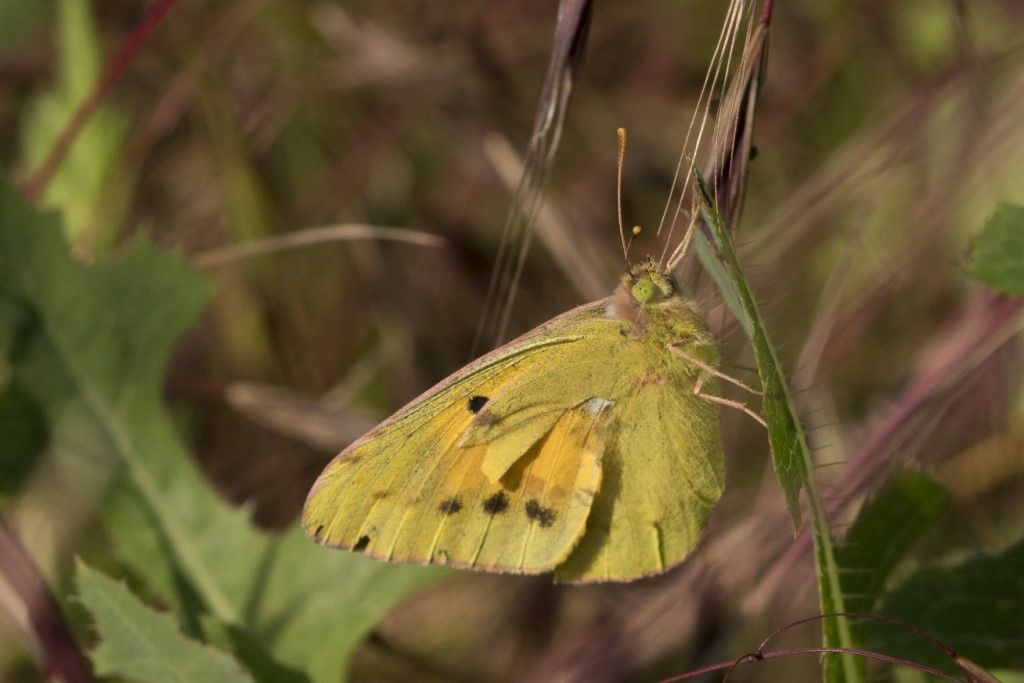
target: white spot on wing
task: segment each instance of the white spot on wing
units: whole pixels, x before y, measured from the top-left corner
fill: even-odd
[[[583,408],[589,413],[595,417],[613,405],[612,402],[602,398],[595,397],[589,399],[583,403]]]

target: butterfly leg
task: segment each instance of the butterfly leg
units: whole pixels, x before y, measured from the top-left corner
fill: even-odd
[[[748,407],[744,403],[720,397],[702,393],[704,382],[704,378],[699,378],[696,383],[694,389],[694,395],[708,401],[733,408],[742,411],[759,423],[767,429],[767,425],[764,419],[757,413]]]
[[[724,373],[719,370],[682,350],[676,343],[669,343],[667,346],[672,353],[680,357],[704,371],[710,374],[735,385],[756,396],[763,396],[763,392],[757,390],[747,385],[740,380]]]

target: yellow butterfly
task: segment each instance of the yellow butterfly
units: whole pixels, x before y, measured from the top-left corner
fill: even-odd
[[[682,561],[695,546],[725,483],[718,406],[699,393],[717,377],[718,351],[701,316],[653,260],[633,267],[611,297],[573,309],[473,362],[421,395],[337,456],[321,474],[308,496],[303,515],[304,528],[317,542],[385,560],[529,574],[553,571],[556,581],[626,581],[662,572]]]

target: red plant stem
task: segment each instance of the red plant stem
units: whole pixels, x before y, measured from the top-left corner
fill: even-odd
[[[15,532],[6,519],[0,518],[0,581],[5,582],[10,591],[3,591],[4,599],[0,600],[0,609],[7,610],[11,621],[30,645],[29,652],[38,659],[38,664],[48,678],[71,683],[87,683],[94,679],[55,598]]]
[[[42,164],[22,187],[22,194],[30,201],[37,200],[66,156],[84,126],[115,83],[158,25],[177,0],[156,0],[143,18],[136,26],[117,52],[112,56],[100,78],[89,95],[80,105],[58,139],[50,149]]]
[[[888,663],[909,667],[943,679],[963,682],[959,678],[934,668],[909,660],[859,648],[825,647],[809,647],[767,652],[750,653],[739,658],[707,666],[668,678],[662,679],[659,683],[674,683],[716,671],[725,670],[731,673],[740,663],[755,661],[763,661],[778,658],[811,654],[851,654]]]

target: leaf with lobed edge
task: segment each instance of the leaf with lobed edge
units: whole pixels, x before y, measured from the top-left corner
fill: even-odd
[[[4,335],[13,380],[28,391],[44,413],[52,438],[47,458],[60,494],[69,501],[81,498],[78,483],[90,469],[118,468],[127,476],[104,478],[103,514],[118,554],[154,596],[175,607],[192,634],[201,634],[200,618],[210,613],[221,623],[244,631],[279,664],[303,671],[313,679],[336,680],[344,673],[349,651],[391,605],[415,587],[440,575],[424,568],[388,566],[357,556],[332,552],[309,542],[297,526],[278,536],[256,530],[245,512],[223,503],[185,450],[161,401],[163,373],[172,344],[194,320],[214,289],[209,281],[191,269],[181,257],[164,254],[141,242],[129,247],[117,262],[86,266],[71,259],[60,221],[54,214],[40,214],[7,185],[0,183],[0,300],[12,301],[27,312],[18,335]],[[78,507],[87,516],[102,498],[100,490]],[[54,519],[51,507],[37,505],[36,523]],[[19,514],[32,511],[32,500],[23,495],[18,503]],[[66,562],[68,550],[55,546],[57,564]],[[48,535],[29,534],[34,543],[45,543]]]
[[[133,680],[158,683],[171,680],[192,681],[244,682],[253,680],[228,654],[187,637],[182,633],[176,620],[169,614],[157,612],[142,602],[122,583],[114,580],[78,560],[76,568],[79,601],[93,617],[99,643],[89,654],[96,671],[100,676],[121,676]]]

